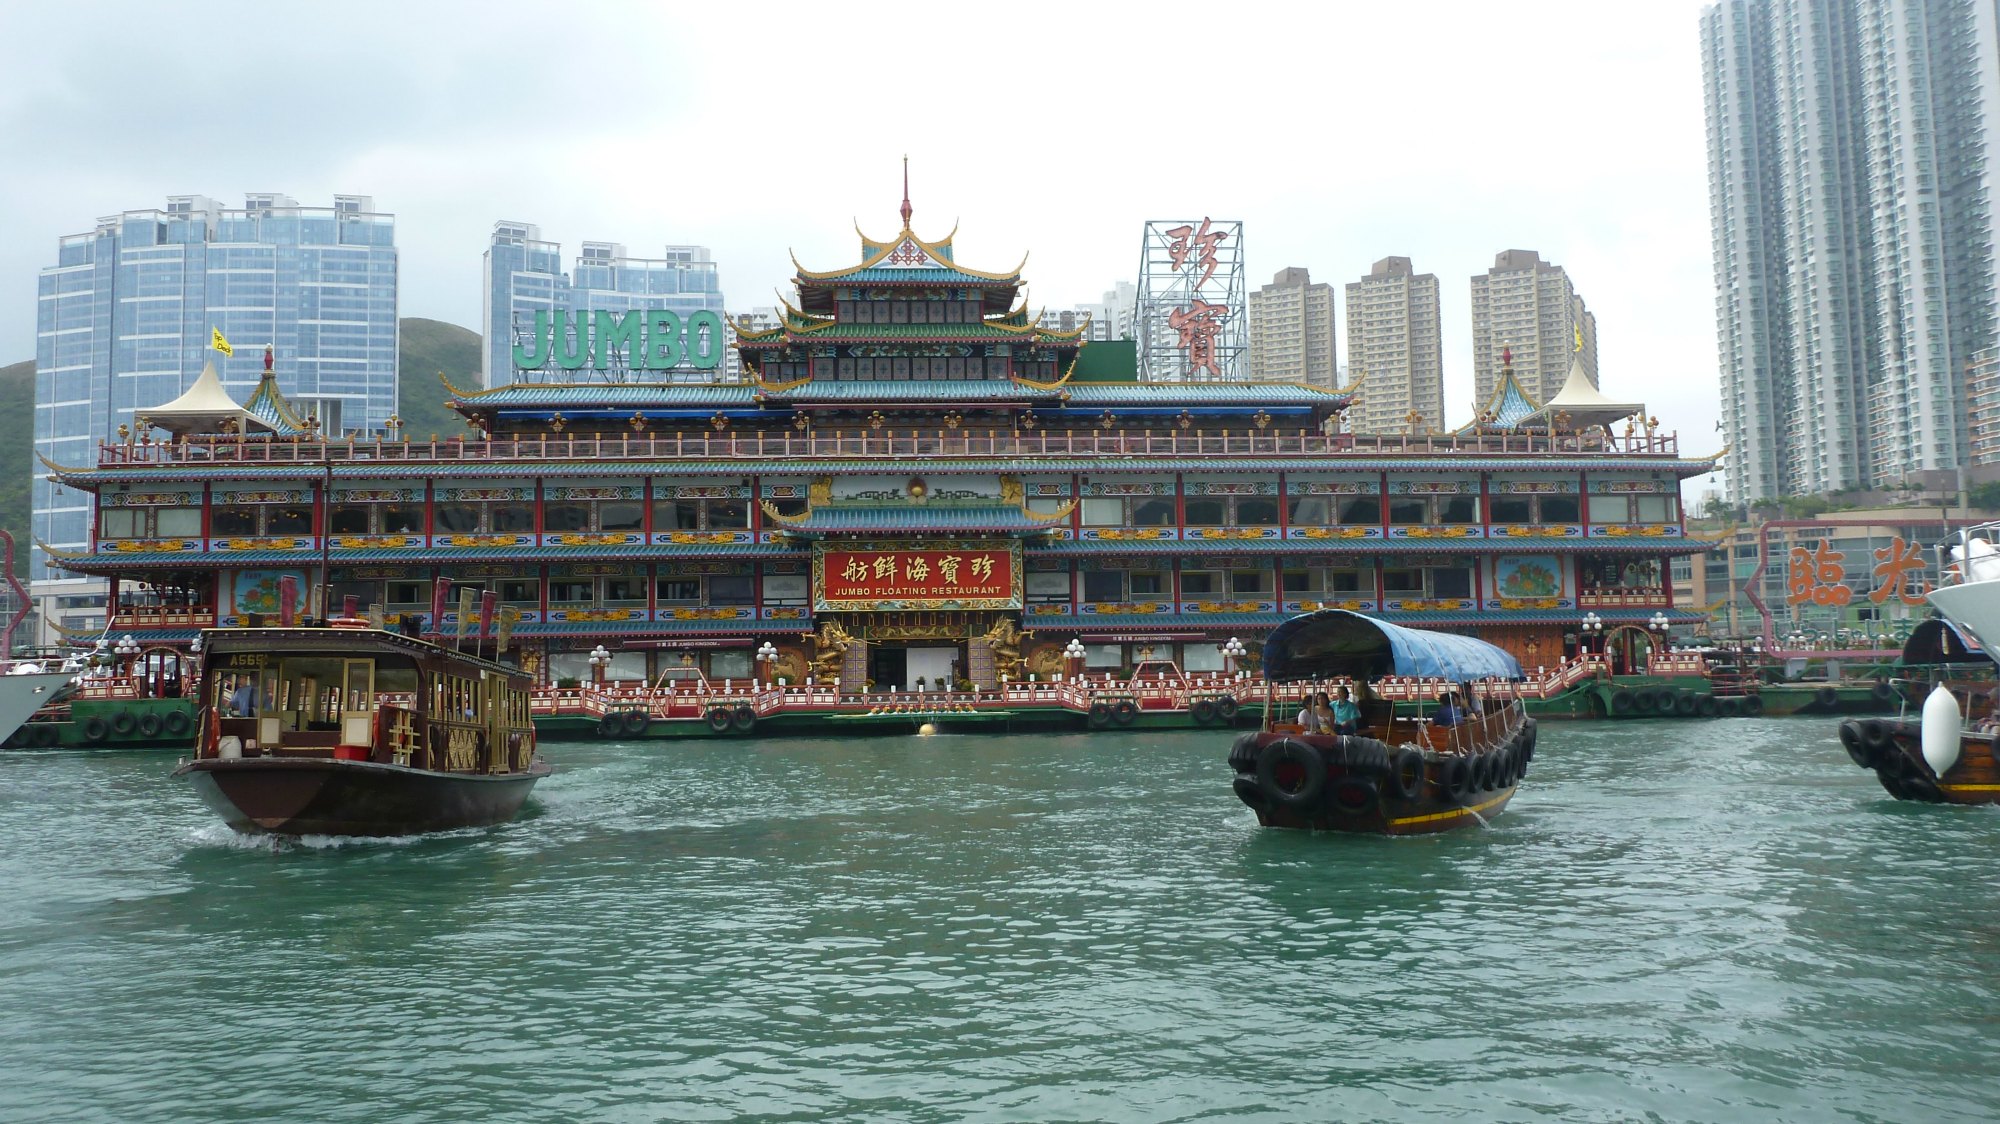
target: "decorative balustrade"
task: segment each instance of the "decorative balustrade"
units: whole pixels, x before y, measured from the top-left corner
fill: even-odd
[[[552,434],[490,440],[286,439],[247,438],[173,442],[126,441],[100,444],[98,466],[243,464],[316,465],[359,463],[431,463],[517,461],[695,459],[707,460],[868,459],[885,457],[1006,458],[1123,456],[1210,457],[1433,455],[1517,456],[1556,453],[1595,453],[1678,456],[1677,435],[1669,433],[1630,436],[1502,434],[1326,435],[1311,431],[1169,432],[1124,429],[1062,432],[921,430],[788,431],[776,429],[714,432]]]

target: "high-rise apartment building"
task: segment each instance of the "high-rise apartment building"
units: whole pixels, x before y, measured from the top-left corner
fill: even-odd
[[[742,368],[740,352],[735,346],[739,327],[754,332],[765,331],[779,326],[781,322],[779,311],[775,306],[759,306],[744,312],[733,313],[725,318],[730,344],[725,356],[721,375],[725,382],[736,382],[742,378]]]
[[[99,219],[93,230],[59,239],[56,264],[42,269],[38,280],[35,451],[60,464],[85,464],[95,458],[95,445],[148,408],[175,399],[212,360],[224,384],[240,400],[248,398],[261,376],[264,345],[272,345],[280,387],[292,402],[315,415],[329,432],[380,428],[397,410],[398,265],[393,216],[376,212],[370,196],[335,195],[332,207],[304,207],[281,193],[249,194],[240,210],[199,195],[170,196],[164,209],[135,210]],[[32,484],[34,534],[53,547],[87,551],[93,518],[90,497],[47,482],[37,468]],[[38,551],[31,570],[44,620],[72,628],[102,624],[102,581],[53,575]],[[209,349],[216,329],[234,346],[233,358]]]
[[[532,335],[535,311],[561,308],[571,311],[618,311],[665,308],[685,317],[704,309],[722,316],[725,306],[717,268],[707,247],[668,245],[659,259],[631,258],[622,244],[584,241],[570,273],[562,272],[561,244],[541,240],[539,228],[534,224],[505,220],[497,222],[483,261],[482,318],[485,348],[482,377],[486,386],[504,385],[514,380],[513,346]],[[702,372],[703,381],[715,376]]]
[[[1333,389],[1337,375],[1334,300],[1331,285],[1311,283],[1308,269],[1293,266],[1277,273],[1273,282],[1248,295],[1248,323],[1250,354],[1249,376],[1252,381],[1294,381]]]
[[[1500,378],[1506,352],[1512,350],[1514,374],[1524,390],[1538,402],[1546,402],[1562,388],[1577,353],[1579,336],[1585,374],[1594,388],[1598,383],[1596,322],[1562,267],[1541,260],[1536,251],[1512,249],[1497,254],[1492,269],[1471,279],[1475,402],[1488,402]]]
[[[1732,503],[1898,482],[1914,471],[1956,468],[1968,454],[1966,365],[1996,342],[1994,159],[2000,152],[2000,37],[1993,5],[1950,0],[1838,0],[1810,6],[1776,0],[1724,0],[1705,10],[1701,23],[1723,420],[1731,450],[1727,479]]]
[[[1432,274],[1415,275],[1409,257],[1390,257],[1377,261],[1365,277],[1345,285],[1345,313],[1347,325],[1347,378],[1361,378],[1358,405],[1349,411],[1350,427],[1360,433],[1400,432],[1408,427],[1411,413],[1422,415],[1424,429],[1444,428],[1440,296],[1439,280]]]

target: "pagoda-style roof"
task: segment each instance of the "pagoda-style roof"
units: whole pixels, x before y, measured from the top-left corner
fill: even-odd
[[[1468,433],[1482,429],[1512,429],[1520,425],[1523,420],[1535,413],[1539,407],[1520,385],[1514,374],[1512,367],[1508,365],[1503,370],[1501,379],[1478,417],[1455,432]]]
[[[1026,257],[1012,270],[995,274],[963,266],[955,262],[952,241],[957,228],[938,241],[927,241],[917,236],[906,223],[895,239],[877,240],[858,230],[862,245],[862,260],[857,265],[826,271],[807,270],[793,258],[800,289],[853,285],[880,286],[910,285],[967,287],[985,290],[1018,288]]]

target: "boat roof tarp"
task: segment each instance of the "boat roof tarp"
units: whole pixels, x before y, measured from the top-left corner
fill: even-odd
[[[1346,610],[1328,609],[1295,617],[1280,624],[1267,638],[1263,651],[1264,675],[1275,682],[1346,676],[1366,680],[1388,675],[1449,679],[1456,682],[1491,678],[1517,679],[1522,675],[1518,661],[1502,649],[1473,637],[1405,627]]]
[[[1947,664],[1988,664],[1993,662],[1991,654],[1984,652],[1978,643],[1945,619],[1935,618],[1918,623],[1904,644],[1902,663],[1907,666]]]

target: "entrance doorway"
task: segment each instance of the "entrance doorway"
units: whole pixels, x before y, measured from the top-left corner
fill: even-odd
[[[909,647],[872,644],[868,650],[869,676],[874,682],[877,690],[915,690],[918,679],[922,679],[927,690],[950,689],[956,676],[962,675],[961,650],[955,646]]]

